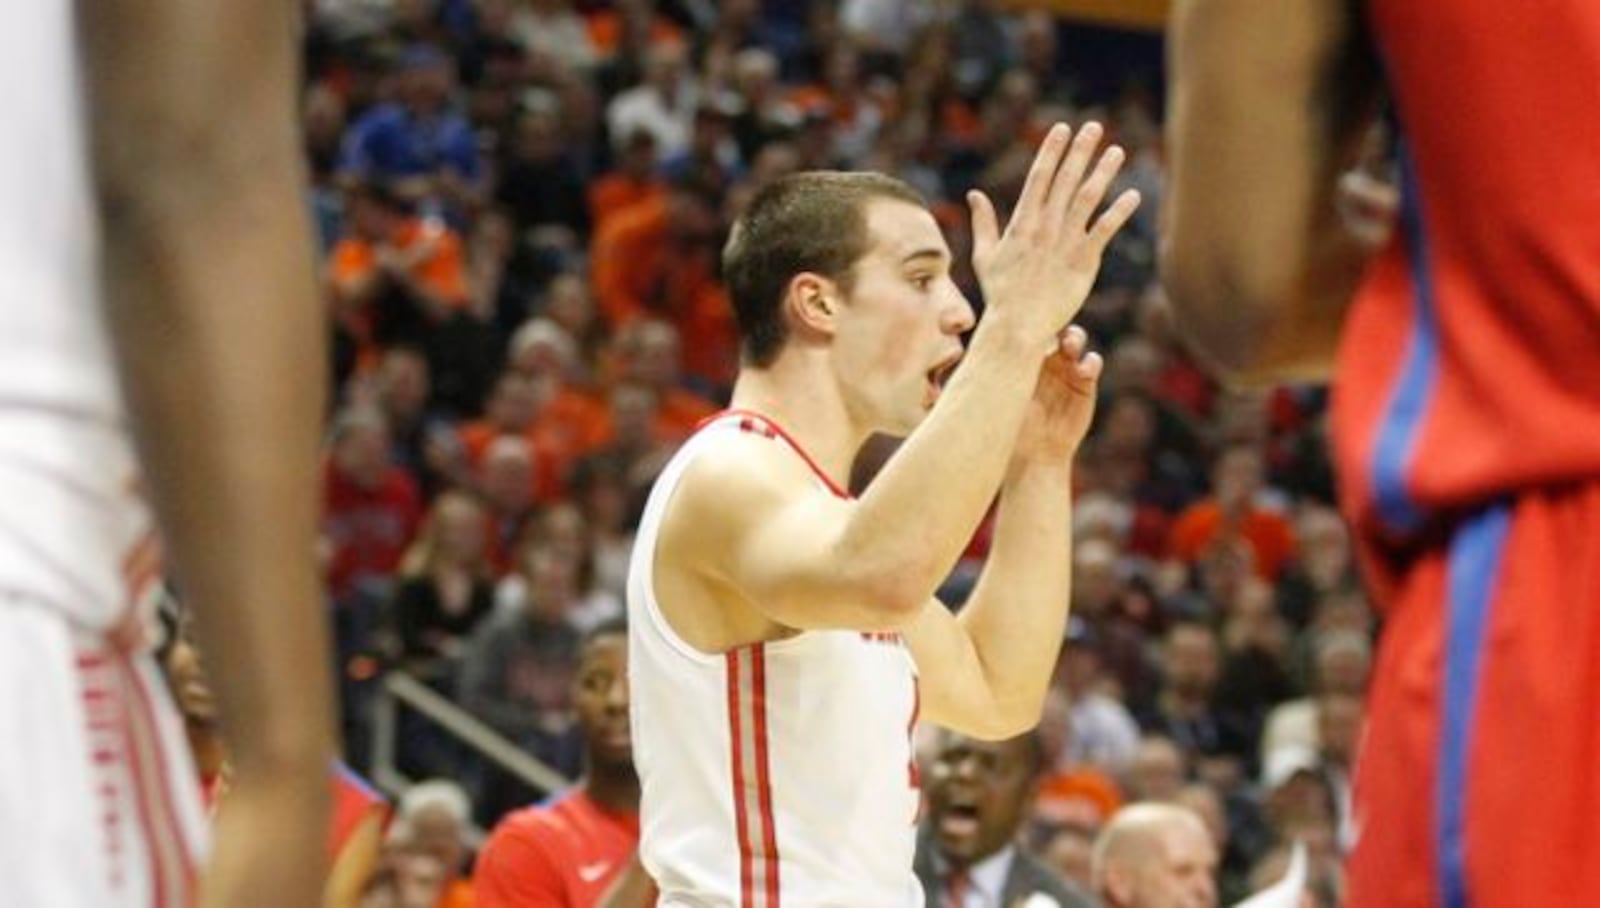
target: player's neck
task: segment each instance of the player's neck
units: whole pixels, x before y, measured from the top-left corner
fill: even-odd
[[[584,789],[589,798],[608,811],[616,813],[634,813],[639,810],[640,786],[637,774],[631,768],[609,767],[599,767],[590,765],[585,776]]]
[[[829,374],[816,368],[816,364],[781,360],[768,369],[743,369],[735,385],[731,400],[731,408],[753,411],[769,418],[790,435],[839,488],[848,488],[851,467],[858,452],[870,434],[870,430],[854,425],[837,385]]]

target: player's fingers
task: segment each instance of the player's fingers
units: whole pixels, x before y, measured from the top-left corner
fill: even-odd
[[[1095,222],[1089,231],[1089,243],[1095,254],[1102,253],[1113,237],[1127,222],[1139,206],[1141,197],[1137,190],[1130,189],[1123,192]]]
[[[1097,352],[1091,351],[1075,364],[1075,373],[1080,382],[1091,385],[1098,380],[1103,370],[1104,364],[1102,356]]]
[[[1072,133],[1068,126],[1058,123],[1050,129],[1042,143],[1031,165],[1012,216],[1011,225],[1032,226],[1039,221],[1052,182],[1068,146]]]
[[[1076,363],[1083,355],[1088,343],[1087,333],[1080,327],[1076,325],[1070,325],[1060,334],[1059,347],[1061,354],[1070,362]]]
[[[992,202],[982,191],[972,190],[966,195],[971,211],[972,224],[973,256],[975,260],[984,260],[999,238],[999,230],[998,217]]]
[[[1080,128],[1051,183],[1047,205],[1046,222],[1053,228],[1059,228],[1069,208],[1080,191],[1080,185],[1103,135],[1103,127],[1098,122],[1090,121]]]
[[[1120,171],[1125,159],[1125,153],[1121,147],[1112,145],[1101,155],[1093,170],[1078,189],[1073,197],[1065,218],[1069,231],[1074,232],[1081,231],[1103,202],[1112,182]]]

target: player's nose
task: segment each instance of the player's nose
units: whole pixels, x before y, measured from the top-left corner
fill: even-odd
[[[964,334],[972,329],[976,321],[975,312],[970,302],[959,289],[954,289],[950,303],[943,311],[941,328],[946,333],[952,335]]]

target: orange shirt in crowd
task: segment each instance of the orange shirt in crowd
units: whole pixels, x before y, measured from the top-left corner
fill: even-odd
[[[650,202],[664,202],[667,192],[665,183],[656,179],[641,182],[626,174],[619,172],[612,172],[601,177],[589,188],[588,199],[593,230],[598,231],[615,215],[641,203]]]
[[[1253,550],[1255,574],[1266,580],[1276,580],[1286,562],[1293,557],[1295,548],[1292,530],[1285,518],[1269,511],[1250,509],[1239,519],[1236,532]],[[1197,562],[1223,534],[1224,522],[1220,507],[1214,499],[1206,499],[1192,505],[1180,514],[1171,528],[1168,543],[1168,555],[1187,562]]]
[[[607,9],[590,14],[587,18],[587,27],[591,44],[602,59],[608,59],[614,56],[620,48],[625,25],[622,16],[614,10]],[[683,31],[669,20],[657,14],[652,21],[649,41],[652,46],[683,40]]]
[[[717,279],[715,255],[707,254],[686,256],[676,253],[667,239],[667,202],[662,198],[621,211],[596,233],[591,253],[593,283],[597,306],[613,330],[637,317],[654,314],[673,323],[682,338],[685,372],[720,386],[730,385],[737,363],[737,344],[732,312],[725,290]]]
[[[395,247],[403,254],[427,248],[427,253],[417,260],[408,271],[419,284],[446,301],[454,310],[466,307],[470,300],[463,249],[460,237],[446,225],[432,219],[410,218],[397,233]],[[378,269],[378,245],[367,239],[351,236],[340,240],[331,252],[328,264],[332,278],[337,283],[370,278]],[[371,344],[372,312],[364,310],[342,313],[341,321],[359,346],[359,361],[364,365],[375,363],[377,352]]]

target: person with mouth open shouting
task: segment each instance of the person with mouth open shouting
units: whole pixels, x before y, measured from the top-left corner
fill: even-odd
[[[916,869],[925,889],[928,908],[975,908],[979,906],[1052,905],[1058,908],[1091,908],[1093,898],[1052,871],[1017,843],[1045,768],[1045,748],[1036,731],[1001,742],[984,742],[951,732],[940,732],[928,775],[929,816],[919,840]]]
[[[981,324],[951,276],[952,254],[922,198],[901,182],[877,174],[809,172],[779,179],[758,193],[733,229],[722,264],[744,344],[731,410],[708,420],[663,469],[646,506],[634,548],[628,586],[633,733],[642,793],[641,859],[668,906],[924,905],[912,867],[920,790],[909,737],[919,717],[980,739],[1011,739],[1037,724],[1068,616],[1072,460],[1091,420],[1101,360],[1072,322],[1094,282],[1105,246],[1138,205],[1131,191],[1101,210],[1124,153],[1113,146],[1098,155],[1103,129],[1091,122],[1076,132],[1058,125],[1045,138],[1003,233],[993,203],[972,192],[973,262],[987,303]],[[989,564],[958,618],[934,596],[998,492],[997,526]],[[909,437],[858,499],[843,491],[856,453],[874,432]]]

